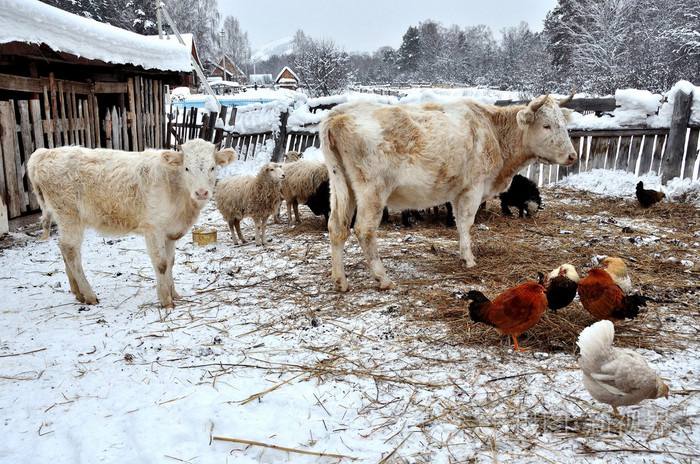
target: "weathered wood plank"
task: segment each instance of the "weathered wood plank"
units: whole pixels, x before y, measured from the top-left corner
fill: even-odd
[[[20,216],[22,211],[19,180],[19,173],[17,167],[17,160],[20,154],[16,152],[16,140],[17,134],[14,104],[13,100],[7,101],[0,101],[0,143],[2,146],[3,162],[5,177],[7,205],[10,219]]]
[[[111,149],[113,148],[112,141],[112,136],[113,132],[112,125],[112,117],[111,112],[107,109],[103,124],[104,125],[105,139],[105,144],[106,148]]]
[[[643,136],[636,136],[632,139],[629,151],[629,159],[626,171],[633,173],[636,173],[637,162],[639,157]]]
[[[113,148],[118,150],[122,149],[121,138],[120,116],[116,106],[112,106],[111,112],[112,126],[112,144]]]
[[[680,172],[685,148],[686,133],[693,99],[692,92],[689,94],[679,90],[676,94],[670,129],[666,147],[664,159],[662,163],[661,176],[663,184],[674,177],[683,174]]]
[[[18,145],[19,164],[18,169],[19,176],[18,181],[24,209],[25,211],[37,208],[31,206],[29,181],[25,179],[26,175],[26,163],[34,149],[34,144],[32,140],[32,128],[30,120],[29,107],[29,100],[17,100],[20,118],[20,131],[22,144],[20,148]],[[36,200],[34,199],[33,204],[36,205]]]
[[[134,78],[128,78],[127,83],[127,90],[129,109],[130,144],[132,150],[139,151],[141,145],[139,139],[137,127],[138,123],[136,106],[135,89]]]
[[[123,94],[128,92],[128,86],[126,82],[95,82],[93,92],[95,94]]]
[[[700,134],[700,128],[695,128],[690,130],[687,146],[686,155],[683,178],[688,178],[692,179],[694,171],[695,163],[697,159],[698,155],[698,138]]]
[[[138,134],[137,141],[138,139],[138,147],[136,151],[143,151],[146,143],[145,137],[142,104],[142,97],[141,93],[142,91],[141,80],[139,76],[133,78],[134,86],[135,108],[136,119],[135,117],[136,124],[135,128]]]
[[[49,95],[48,86],[44,84],[43,91],[45,120],[44,121],[44,131],[47,135],[47,142],[48,148],[54,148],[54,122],[51,117],[51,104],[49,99]]]
[[[655,140],[657,136],[653,136],[645,135],[643,139],[640,157],[638,173],[640,176],[648,173],[651,169],[651,164],[653,155],[654,145]]]

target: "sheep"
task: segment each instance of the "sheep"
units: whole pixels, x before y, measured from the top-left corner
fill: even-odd
[[[283,166],[286,178],[282,185],[282,196],[287,205],[287,224],[291,225],[293,210],[297,224],[301,222],[298,207],[298,203],[306,203],[310,196],[314,194],[319,188],[323,182],[327,182],[329,178],[327,169],[325,163],[318,161],[302,160],[304,159],[286,163]]]
[[[180,298],[174,287],[172,274],[174,262],[175,242],[184,235],[197,219],[202,208],[209,199],[215,183],[217,166],[226,165],[235,158],[235,151],[229,148],[217,152],[214,144],[195,138],[182,145],[180,151],[166,150],[147,150],[143,152],[129,152],[106,149],[91,149],[75,146],[36,150],[28,160],[27,171],[43,213],[42,220],[44,234],[48,236],[52,216],[57,222],[59,233],[59,247],[63,257],[71,291],[80,303],[95,304],[99,302],[84,274],[81,257],[81,247],[85,228],[92,228],[104,234],[117,235],[132,233],[144,235],[149,256],[156,271],[157,292],[160,304],[166,308],[174,307],[173,299]]]
[[[214,198],[217,207],[228,224],[235,244],[239,245],[236,234],[242,243],[247,243],[240,230],[240,221],[245,217],[251,217],[255,223],[255,242],[261,246],[265,246],[265,233],[268,217],[273,215],[281,200],[281,184],[286,177],[280,163],[266,163],[256,176],[236,176],[222,181],[218,184]]]
[[[541,207],[542,203],[539,190],[534,182],[519,174],[514,176],[508,190],[499,195],[501,202],[502,215],[511,216],[510,206],[516,206],[519,210],[519,215],[522,219],[526,211],[529,217],[534,217],[537,212]]]

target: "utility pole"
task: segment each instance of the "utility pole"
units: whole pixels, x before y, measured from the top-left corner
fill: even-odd
[[[162,22],[161,7],[161,0],[155,0],[156,6],[156,12],[157,24],[159,39],[163,38]]]
[[[222,28],[220,32],[220,45],[222,57],[223,77],[224,82],[225,81],[229,79],[226,78],[227,69],[226,71],[226,55],[224,49],[224,29]]]

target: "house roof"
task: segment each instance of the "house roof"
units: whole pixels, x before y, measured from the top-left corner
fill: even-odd
[[[8,44],[14,42],[39,45],[44,44],[53,50],[83,58],[115,64],[126,64],[164,71],[190,72],[192,68],[191,61],[191,47],[184,46],[175,40],[152,40],[145,36],[87,18],[72,14],[36,0],[1,0],[3,12],[0,16],[0,44]]]
[[[280,72],[277,76],[275,80],[275,83],[279,83],[280,79],[286,70],[287,71],[288,71],[298,83],[300,80],[296,73],[290,68],[286,65]]]

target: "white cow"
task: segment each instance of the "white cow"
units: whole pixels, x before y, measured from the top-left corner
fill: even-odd
[[[548,96],[540,96],[527,105],[499,107],[466,100],[445,104],[403,105],[384,105],[368,102],[347,103],[335,107],[320,126],[322,148],[330,176],[331,192],[331,215],[329,226],[332,260],[332,276],[337,290],[346,291],[348,287],[343,265],[343,247],[348,236],[353,213],[358,210],[354,229],[374,277],[379,283],[380,290],[392,287],[377,252],[375,231],[379,224],[384,206],[399,209],[421,209],[448,202],[453,204],[460,240],[460,254],[467,267],[475,266],[470,240],[469,231],[480,203],[507,189],[513,176],[524,167],[535,161],[567,165],[573,164],[578,157],[566,130],[566,115],[557,102]]]

